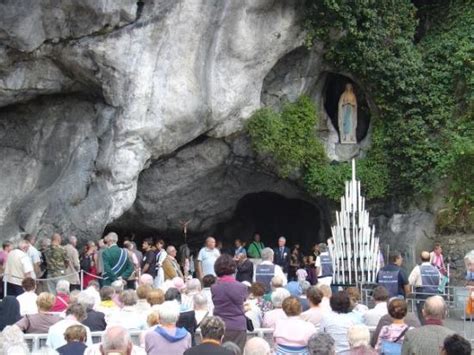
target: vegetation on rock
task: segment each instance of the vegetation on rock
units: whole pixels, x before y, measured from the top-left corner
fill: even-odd
[[[395,196],[399,198],[431,194],[434,187],[441,182],[448,185],[447,207],[438,225],[443,230],[443,223],[463,230],[472,229],[474,220],[474,196],[472,184],[474,180],[474,121],[473,117],[474,69],[474,8],[470,1],[453,1],[417,8],[408,0],[366,2],[347,0],[307,0],[305,22],[309,47],[316,41],[324,43],[325,61],[337,71],[350,73],[365,89],[377,107],[377,112],[372,112],[372,145],[367,157],[359,161],[358,177],[363,181],[368,199]],[[249,122],[248,129],[257,152],[271,155],[279,167],[280,175],[285,176],[297,168],[302,171],[305,185],[309,191],[334,199],[339,197],[343,189],[342,181],[349,177],[350,166],[346,163],[331,163],[326,159],[322,145],[315,136],[316,111],[308,98],[300,98],[297,102],[286,105],[280,115],[267,108],[257,111]]]

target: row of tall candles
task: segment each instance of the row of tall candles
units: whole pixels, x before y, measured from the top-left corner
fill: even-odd
[[[361,282],[367,282],[372,283],[376,281],[376,276],[380,266],[379,261],[379,238],[375,236],[375,228],[369,225],[369,213],[365,208],[365,199],[361,194],[360,181],[356,181],[356,171],[355,160],[352,160],[352,180],[345,182],[345,195],[341,197],[341,211],[336,213],[336,225],[331,227],[332,237],[328,242],[328,246],[332,257],[333,269],[333,282],[340,284],[357,284]]]

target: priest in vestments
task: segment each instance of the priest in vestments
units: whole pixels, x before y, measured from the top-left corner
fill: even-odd
[[[120,278],[126,281],[130,277],[134,270],[133,265],[129,259],[127,251],[117,246],[118,236],[114,233],[109,233],[106,237],[108,244],[108,248],[105,249],[102,255],[103,267],[104,286],[106,285],[110,285],[116,280]]]

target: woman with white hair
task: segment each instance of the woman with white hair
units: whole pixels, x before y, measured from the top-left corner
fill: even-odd
[[[145,349],[148,354],[162,353],[163,351],[169,354],[183,354],[187,349],[191,347],[191,335],[186,329],[176,327],[176,323],[178,320],[180,313],[180,305],[175,301],[166,301],[161,305],[160,305],[158,310],[160,323],[155,329],[146,333],[145,338]]]
[[[194,308],[193,297],[197,294],[201,292],[201,283],[198,279],[194,278],[189,280],[186,283],[185,293],[182,293],[182,300],[181,302],[182,308],[187,309],[192,309]]]
[[[290,297],[290,293],[287,289],[283,288],[279,288],[272,292],[271,296],[271,300],[273,307],[273,309],[269,311],[264,314],[263,323],[263,328],[270,328],[274,329],[276,324],[277,320],[281,319],[285,319],[288,317],[285,313],[282,308],[283,301],[287,298]]]
[[[56,297],[55,302],[51,310],[51,312],[62,312],[66,310],[67,309],[70,302],[70,285],[69,281],[62,279],[57,282],[56,287]]]
[[[349,328],[347,334],[348,342],[351,349],[344,351],[339,354],[350,355],[375,355],[378,353],[369,345],[370,339],[370,333],[368,328],[366,325],[358,324],[359,325],[354,325]]]
[[[198,327],[204,318],[208,316],[212,316],[212,311],[209,310],[207,297],[203,293],[199,293],[194,295],[193,299],[195,316],[196,322]]]
[[[18,326],[12,325],[4,328],[0,335],[0,353],[7,355],[25,355],[30,353],[22,332]]]

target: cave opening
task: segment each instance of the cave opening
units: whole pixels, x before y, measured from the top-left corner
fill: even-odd
[[[366,137],[370,123],[370,111],[365,94],[358,84],[346,76],[335,73],[327,73],[324,90],[324,109],[330,118],[333,125],[339,133],[338,114],[338,105],[339,99],[345,89],[345,85],[349,83],[353,85],[354,90],[357,100],[357,123],[356,134],[357,142],[359,142]]]
[[[187,242],[192,251],[197,252],[202,246],[206,237],[211,235],[215,237],[218,242],[222,242],[223,250],[229,252],[233,250],[235,239],[240,239],[248,244],[252,241],[254,233],[259,233],[265,246],[276,247],[278,236],[285,236],[287,240],[287,246],[291,248],[298,242],[305,253],[309,252],[315,243],[323,242],[328,238],[329,225],[328,218],[320,206],[300,198],[288,198],[278,193],[264,191],[262,192],[248,193],[239,199],[232,213],[227,218],[216,223],[209,228],[198,232],[194,230],[188,230]],[[141,227],[137,224],[123,223],[113,223],[105,228],[104,235],[111,231],[118,232],[121,245],[125,240],[134,240],[139,249],[144,238],[164,239],[166,244],[181,245],[184,241],[182,231],[178,229],[162,230]]]
[[[254,233],[259,233],[265,246],[276,247],[278,236],[285,236],[287,240],[287,246],[291,247],[298,243],[304,252],[309,252],[314,244],[325,241],[325,232],[328,228],[322,213],[319,207],[302,199],[292,199],[273,192],[259,192],[245,195],[239,200],[232,218],[228,221],[217,224],[213,231],[217,238],[222,240],[225,247],[231,248],[236,237],[250,244]]]

